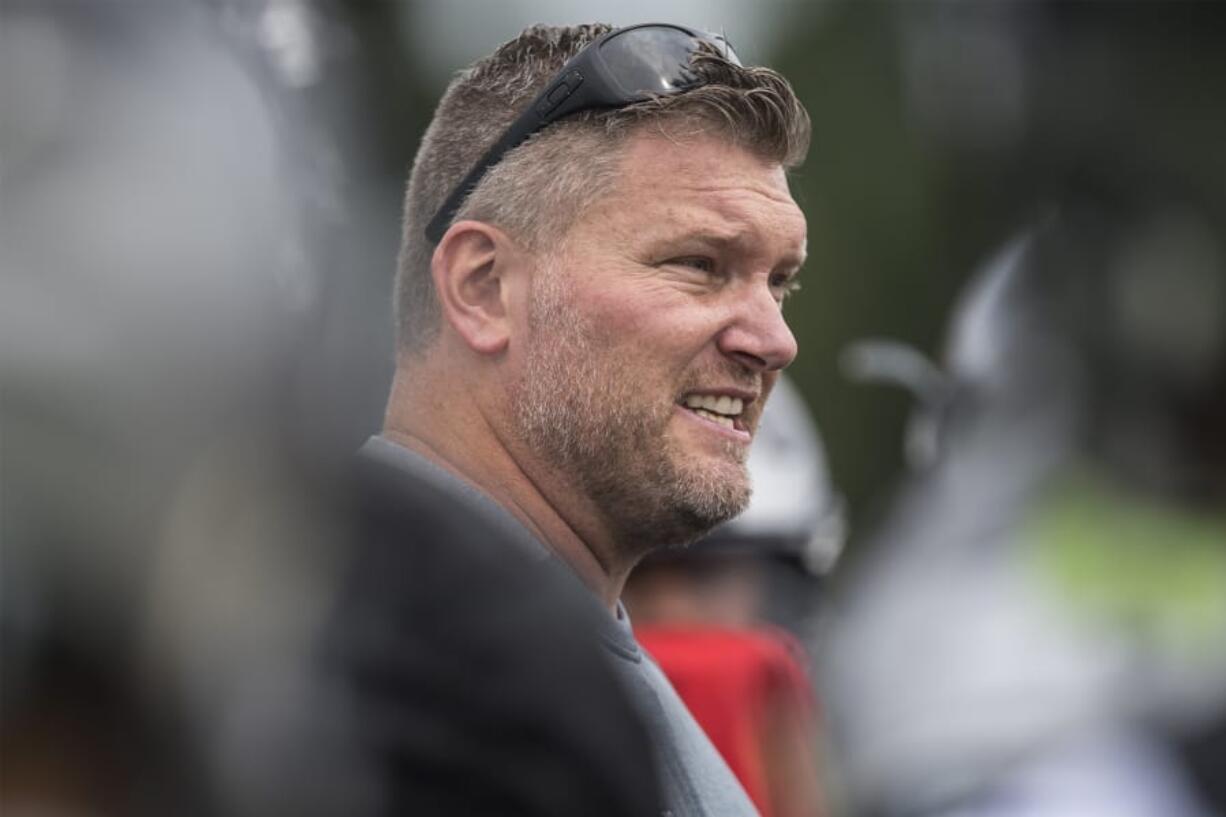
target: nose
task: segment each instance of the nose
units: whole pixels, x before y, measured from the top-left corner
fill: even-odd
[[[796,339],[785,321],[779,304],[767,286],[755,287],[753,292],[741,292],[733,308],[734,316],[720,334],[717,343],[721,352],[755,371],[774,371],[782,369],[793,361],[798,351]]]

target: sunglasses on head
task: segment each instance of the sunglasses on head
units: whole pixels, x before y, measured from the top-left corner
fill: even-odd
[[[691,70],[691,59],[704,48],[711,49],[739,67],[740,60],[723,37],[677,25],[650,23],[613,30],[586,46],[566,63],[453,190],[426,228],[425,234],[432,243],[438,243],[471,192],[504,155],[547,126],[565,117],[585,110],[619,108],[663,94],[679,93],[701,85],[704,81]]]

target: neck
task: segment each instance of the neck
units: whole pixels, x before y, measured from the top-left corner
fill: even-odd
[[[506,444],[481,401],[452,370],[439,377],[428,370],[428,363],[397,368],[383,428],[383,436],[425,457],[487,494],[513,515],[565,562],[609,610],[614,610],[635,560],[617,557],[619,550],[592,503],[574,493],[546,467],[537,467]]]

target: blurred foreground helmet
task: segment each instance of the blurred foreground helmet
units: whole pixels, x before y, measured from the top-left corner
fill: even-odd
[[[818,430],[797,388],[785,377],[780,378],[767,402],[747,461],[754,493],[746,511],[720,527],[690,549],[696,555],[722,553],[770,555],[790,561],[815,576],[827,573],[837,560],[845,540],[844,499],[833,488]]]
[[[1136,199],[1083,200],[1067,204],[1039,228],[1009,245],[968,290],[954,316],[946,364],[955,398],[946,422],[951,444],[982,426],[985,417],[1002,418],[1051,433],[1049,445],[1065,444],[1138,490],[1199,505],[1226,504],[1226,379],[1226,247],[1208,209],[1175,199],[1151,195]]]
[[[1149,193],[1138,196],[1087,197],[1066,203],[1037,227],[1011,240],[968,285],[952,313],[943,370],[939,370],[913,349],[889,341],[869,340],[851,346],[842,361],[854,378],[903,385],[915,394],[919,403],[907,429],[907,455],[912,466],[926,466],[951,453],[948,449],[999,436],[1006,427],[1011,438],[1029,435],[1050,451],[1068,445],[1157,489],[1222,498],[1226,442],[1219,418],[1226,415],[1226,253],[1220,221],[1207,207]]]

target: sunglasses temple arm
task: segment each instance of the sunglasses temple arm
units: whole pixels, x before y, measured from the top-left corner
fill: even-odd
[[[425,230],[426,237],[434,244],[438,243],[467,199],[470,193],[483,178],[491,167],[499,162],[505,153],[517,146],[545,124],[541,118],[536,115],[535,104],[516,121],[473,167],[460,184],[456,186]]]
[[[502,136],[482,157],[455,188],[426,228],[426,237],[434,244],[438,243],[473,190],[491,168],[502,160],[506,153],[517,147],[538,131],[557,120],[583,108],[596,107],[590,97],[573,93],[584,80],[583,73],[573,70],[566,74],[565,80],[552,83],[541,92]],[[547,100],[562,82],[570,84],[571,93],[560,103],[550,104]],[[597,83],[597,87],[603,89],[603,83]]]

